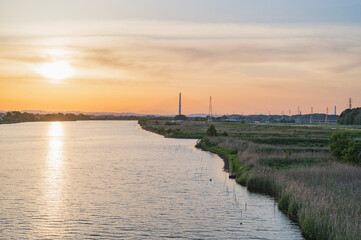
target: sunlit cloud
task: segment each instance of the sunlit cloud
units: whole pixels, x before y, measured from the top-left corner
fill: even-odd
[[[12,40],[2,40],[0,44],[1,82],[2,86],[9,86],[22,79],[36,79],[37,84],[46,84],[46,81],[33,70],[49,61],[60,60],[68,61],[77,73],[63,84],[64,89],[72,88],[81,91],[84,101],[100,101],[109,110],[116,111],[124,109],[135,111],[147,109],[162,109],[172,114],[174,107],[168,102],[177,91],[183,91],[192,101],[185,100],[185,112],[206,112],[206,96],[213,95],[224,112],[246,112],[255,109],[259,112],[277,111],[295,105],[307,106],[317,101],[320,106],[331,105],[342,105],[350,95],[355,95],[361,88],[359,77],[361,73],[361,27],[357,25],[350,26],[334,25],[277,25],[203,24],[168,22],[131,22],[99,22],[95,24],[68,24],[67,29],[64,23],[53,26],[42,24],[30,27],[31,32],[17,28],[5,28],[0,31],[0,35],[12,36]],[[64,105],[61,109],[90,110],[79,104],[71,106]],[[101,87],[106,94],[95,93],[92,86]],[[25,70],[19,74],[19,65]]]

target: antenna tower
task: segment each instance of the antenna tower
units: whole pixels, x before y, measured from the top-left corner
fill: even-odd
[[[349,108],[352,109],[352,98],[349,98]]]
[[[300,115],[300,107],[298,105],[298,115]]]
[[[310,121],[310,123],[312,123],[312,119],[313,111],[313,107],[311,107]]]

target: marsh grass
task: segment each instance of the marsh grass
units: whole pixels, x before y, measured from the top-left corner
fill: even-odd
[[[255,191],[269,194],[277,198],[279,202],[278,207],[294,220],[298,222],[303,233],[307,239],[361,239],[361,167],[335,162],[328,149],[329,138],[334,131],[343,131],[346,127],[332,126],[306,126],[263,124],[213,123],[220,132],[227,131],[228,136],[212,137],[204,138],[198,142],[197,146],[219,154],[229,160],[230,170],[235,176],[237,182],[248,187],[249,191]],[[163,135],[170,137],[204,137],[210,123],[204,122],[186,122],[175,126],[171,125],[167,126],[160,121],[157,126],[154,122],[145,125],[155,132],[159,131]],[[348,131],[352,132],[352,137],[361,138],[361,129],[348,127]]]

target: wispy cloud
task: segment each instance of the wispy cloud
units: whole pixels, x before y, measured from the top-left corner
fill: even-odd
[[[74,87],[90,84],[108,86],[130,92],[136,91],[135,95],[152,96],[157,93],[160,98],[169,96],[170,92],[182,89],[193,95],[198,94],[201,99],[212,93],[225,102],[238,101],[245,98],[252,99],[256,106],[247,106],[243,103],[240,108],[262,108],[262,98],[266,98],[270,92],[279,98],[269,101],[275,106],[287,98],[299,100],[303,95],[307,95],[307,104],[323,96],[314,89],[322,87],[328,90],[327,95],[340,96],[334,101],[341,101],[345,96],[361,90],[359,79],[361,72],[361,26],[305,25],[248,25],[226,24],[200,24],[169,22],[105,22],[93,24],[77,24],[65,26],[63,22],[53,25],[41,24],[36,26],[17,28],[0,28],[0,80],[10,85],[16,79],[35,78],[39,75],[34,70],[35,66],[52,59],[46,51],[50,49],[61,49],[68,53],[62,57],[70,62],[77,72],[73,79]],[[200,105],[194,104],[193,111],[201,112]],[[160,108],[159,103],[154,103],[153,109]],[[324,101],[329,101],[328,96]]]

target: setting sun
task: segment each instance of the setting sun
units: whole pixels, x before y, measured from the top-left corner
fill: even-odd
[[[73,69],[67,61],[57,61],[49,63],[44,63],[41,67],[40,69],[40,73],[45,77],[54,80],[59,80],[67,78],[72,76],[74,71]]]

